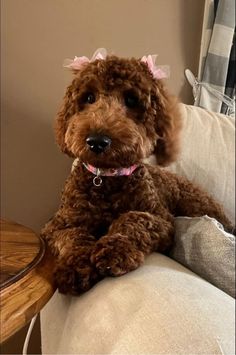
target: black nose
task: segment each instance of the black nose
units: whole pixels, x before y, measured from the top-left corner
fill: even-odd
[[[92,135],[94,136],[89,136],[86,140],[86,142],[88,145],[91,151],[95,152],[97,154],[103,153],[106,148],[108,148],[111,144],[111,140],[109,137],[101,135]]]

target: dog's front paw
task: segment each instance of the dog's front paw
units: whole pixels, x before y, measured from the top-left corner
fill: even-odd
[[[128,239],[127,237],[117,233],[111,236],[104,236],[97,242],[93,251],[90,259],[92,263],[96,268],[98,270],[99,274],[103,276],[107,275],[114,276],[120,276],[131,271],[135,269],[143,263],[144,259],[144,253],[136,249]]]
[[[58,263],[54,271],[54,275],[55,279],[59,292],[64,293],[69,293],[75,295],[80,294],[88,290],[101,278],[95,268],[89,265],[79,266],[71,265],[67,265]]]

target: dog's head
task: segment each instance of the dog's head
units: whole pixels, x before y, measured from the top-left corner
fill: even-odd
[[[155,79],[147,64],[138,59],[123,59],[112,55],[103,60],[96,60],[86,64],[79,70],[75,72],[75,76],[71,84],[67,89],[62,108],[58,114],[56,122],[56,135],[57,141],[63,151],[69,155],[78,158],[83,162],[91,164],[99,168],[111,168],[128,167],[139,162],[154,153],[158,164],[165,165],[175,160],[178,150],[178,135],[180,128],[180,117],[176,99],[172,98],[166,91],[161,80]]]

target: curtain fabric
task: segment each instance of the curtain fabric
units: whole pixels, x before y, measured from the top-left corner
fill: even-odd
[[[225,94],[226,95],[229,97],[234,99],[235,102],[235,91],[236,71],[236,42],[235,44],[236,38],[235,32],[234,30],[233,44],[231,50],[229,62],[227,77],[226,81]],[[225,114],[226,114],[228,109],[227,105],[223,102],[222,105],[221,112]]]
[[[195,79],[194,86],[195,105],[202,107],[215,112],[219,112],[230,115],[233,115],[235,111],[235,27],[235,0],[206,0],[205,4],[200,59],[198,76],[199,80]]]

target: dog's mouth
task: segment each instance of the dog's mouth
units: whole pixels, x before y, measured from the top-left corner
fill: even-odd
[[[138,164],[142,161],[144,157],[141,150],[137,147],[132,147],[124,145],[118,146],[114,143],[114,146],[112,141],[106,141],[103,146],[99,143],[98,145],[93,145],[89,141],[90,145],[86,144],[82,150],[80,151],[79,158],[82,162],[90,164],[98,168],[104,168],[108,169],[115,168],[113,169],[124,168],[128,168],[133,165]]]
[[[101,153],[97,154],[90,150],[86,149],[82,152],[81,151],[80,157],[79,157],[81,161],[92,165],[98,168],[104,168],[108,169],[113,168],[115,169],[120,168],[127,168],[132,165],[137,164],[139,163],[141,159],[140,160],[130,154],[127,155],[129,156],[124,156],[121,151],[117,152],[111,149],[113,148],[109,148],[107,149]]]

